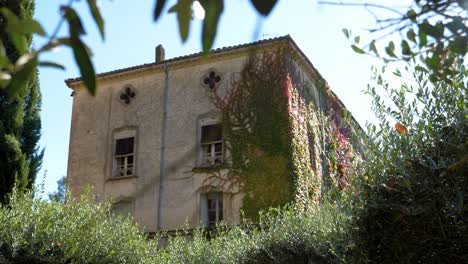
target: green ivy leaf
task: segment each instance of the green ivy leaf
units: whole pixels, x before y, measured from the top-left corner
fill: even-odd
[[[190,21],[192,17],[192,7],[191,9],[192,0],[178,0],[177,4],[172,7],[169,9],[169,13],[173,13],[174,11],[177,15],[177,18],[179,27],[179,31],[182,41],[184,42],[188,39],[189,31]]]
[[[203,22],[202,37],[202,45],[204,54],[207,54],[211,48],[213,44],[215,38],[220,17],[223,11],[224,6],[223,5],[223,0],[203,0],[199,2],[205,10],[205,17]]]
[[[266,16],[270,13],[276,4],[277,2],[277,0],[251,0],[251,2],[255,8],[261,15]]]
[[[78,66],[85,85],[88,91],[94,96],[96,92],[96,79],[95,74],[94,67],[90,59],[90,55],[86,47],[82,41],[78,38],[70,38],[70,44],[73,50],[73,53]]]
[[[351,44],[351,48],[357,53],[361,54],[365,54],[365,51],[364,51],[360,48],[353,44],[352,46]]]
[[[99,9],[96,3],[96,0],[87,0],[90,11],[95,22],[98,28],[102,39],[105,39],[104,25],[104,21],[101,14]]]
[[[160,16],[163,10],[166,3],[166,0],[156,0],[156,2],[153,14],[153,20],[156,21]]]

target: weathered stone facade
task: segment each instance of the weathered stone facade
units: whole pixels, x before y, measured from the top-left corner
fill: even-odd
[[[292,47],[294,59],[303,79],[311,83],[320,76],[289,36],[280,38],[216,50],[206,59],[199,54],[166,60],[162,59],[160,49],[155,63],[148,64],[110,72],[98,75],[98,89],[95,97],[88,94],[80,78],[65,81],[72,90],[74,95],[70,143],[67,184],[73,195],[79,195],[89,185],[93,187],[92,192],[99,199],[112,198],[116,205],[116,211],[130,212],[138,224],[147,232],[178,229],[185,226],[191,228],[199,226],[207,209],[201,204],[206,202],[205,194],[213,193],[221,195],[222,205],[216,204],[217,213],[226,223],[237,224],[241,221],[240,211],[243,196],[238,187],[230,188],[208,184],[206,168],[200,170],[202,155],[201,136],[203,126],[220,122],[220,112],[214,105],[209,95],[215,88],[220,95],[231,85],[233,79],[242,69],[245,62],[253,53],[283,46]],[[128,158],[116,161],[117,139],[133,137],[131,162]],[[116,175],[116,170],[122,166],[130,171],[129,175]],[[310,86],[314,93],[318,93],[316,86]],[[211,154],[214,158],[216,150],[214,144]],[[161,162],[161,154],[165,156]]]

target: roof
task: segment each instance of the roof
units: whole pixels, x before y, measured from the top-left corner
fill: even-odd
[[[274,43],[287,42],[292,45],[295,50],[301,55],[307,64],[317,76],[321,80],[325,81],[325,80],[314,66],[310,60],[294,41],[289,34],[287,35],[273,38],[265,39],[249,43],[223,47],[211,50],[209,55],[214,55],[253,47],[257,47]],[[125,68],[100,73],[96,75],[97,79],[105,77],[109,77],[123,73],[139,70],[150,69],[150,68],[159,67],[169,63],[180,62],[191,59],[201,58],[204,53],[201,52],[176,57],[158,62],[148,63]],[[330,88],[327,83],[327,89],[330,94],[329,95],[335,98],[339,104],[343,109],[347,109],[343,103],[335,93]],[[68,87],[72,88],[72,84],[83,81],[81,77],[71,78],[64,80]],[[359,127],[362,131],[362,128],[351,114],[352,119]]]
[[[312,64],[290,36],[290,35],[283,36],[261,40],[249,43],[246,43],[232,46],[228,46],[211,50],[209,55],[214,55],[218,54],[252,47],[261,46],[266,44],[277,43],[285,41],[289,41],[306,60],[308,64],[312,67],[317,74],[321,77],[317,70],[316,70]],[[97,74],[96,76],[97,78],[111,76],[116,74],[158,66],[162,66],[164,64],[202,57],[203,53],[199,52],[197,53],[175,57],[170,59],[164,60],[160,62],[147,63],[129,67],[110,71]],[[71,88],[71,84],[82,81],[81,76],[76,78],[70,78],[65,80],[66,85]]]

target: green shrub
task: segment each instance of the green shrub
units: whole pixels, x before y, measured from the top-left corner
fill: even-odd
[[[15,263],[148,263],[156,243],[152,241],[146,241],[145,237],[139,233],[138,229],[131,220],[112,216],[110,212],[110,203],[98,205],[84,196],[79,200],[71,199],[64,204],[46,201],[32,197],[31,193],[22,194],[14,191],[11,197],[11,202],[9,206],[0,208],[0,262]]]
[[[350,230],[351,216],[345,213],[344,208],[337,203],[331,203],[325,202],[322,206],[305,213],[297,213],[293,208],[278,210],[272,209],[267,214],[263,214],[258,225],[251,226],[219,227],[216,237],[209,240],[205,238],[207,234],[202,231],[195,231],[191,240],[180,236],[171,239],[170,244],[159,253],[159,263],[301,263],[307,263],[306,260],[312,260],[316,263],[346,263],[348,254],[353,249]]]
[[[234,226],[220,226],[210,235],[207,230],[196,230],[186,237],[186,231],[180,231],[179,235],[169,239],[167,246],[158,248],[159,235],[154,239],[147,239],[139,233],[138,227],[128,218],[115,217],[111,215],[109,203],[99,204],[85,196],[78,200],[69,199],[65,204],[46,201],[32,197],[31,193],[21,194],[14,191],[9,207],[0,208],[0,263],[169,263],[292,263],[303,262],[310,259],[317,263],[347,263],[347,254],[354,248],[350,241],[351,217],[340,203],[325,202],[322,206],[312,209],[306,213],[298,213],[292,208],[272,209],[267,213],[261,215],[259,223],[254,225]]]
[[[370,262],[375,263],[465,263],[468,258],[468,143],[467,70],[462,64],[457,67],[458,74],[450,86],[445,82],[431,83],[429,75],[417,66],[413,72],[413,81],[404,79],[403,85],[393,90],[382,77],[382,73],[376,72],[374,85],[370,86],[367,92],[373,97],[373,107],[380,122],[377,126],[372,125],[368,126],[369,136],[365,179],[359,196],[362,209],[357,210],[357,225],[361,231],[357,241]],[[401,76],[401,72],[395,71],[395,76]],[[390,124],[397,122],[395,127]]]

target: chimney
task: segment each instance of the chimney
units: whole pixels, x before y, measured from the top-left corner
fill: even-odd
[[[158,45],[155,50],[155,63],[159,63],[165,60],[165,51],[163,46],[162,45]]]

